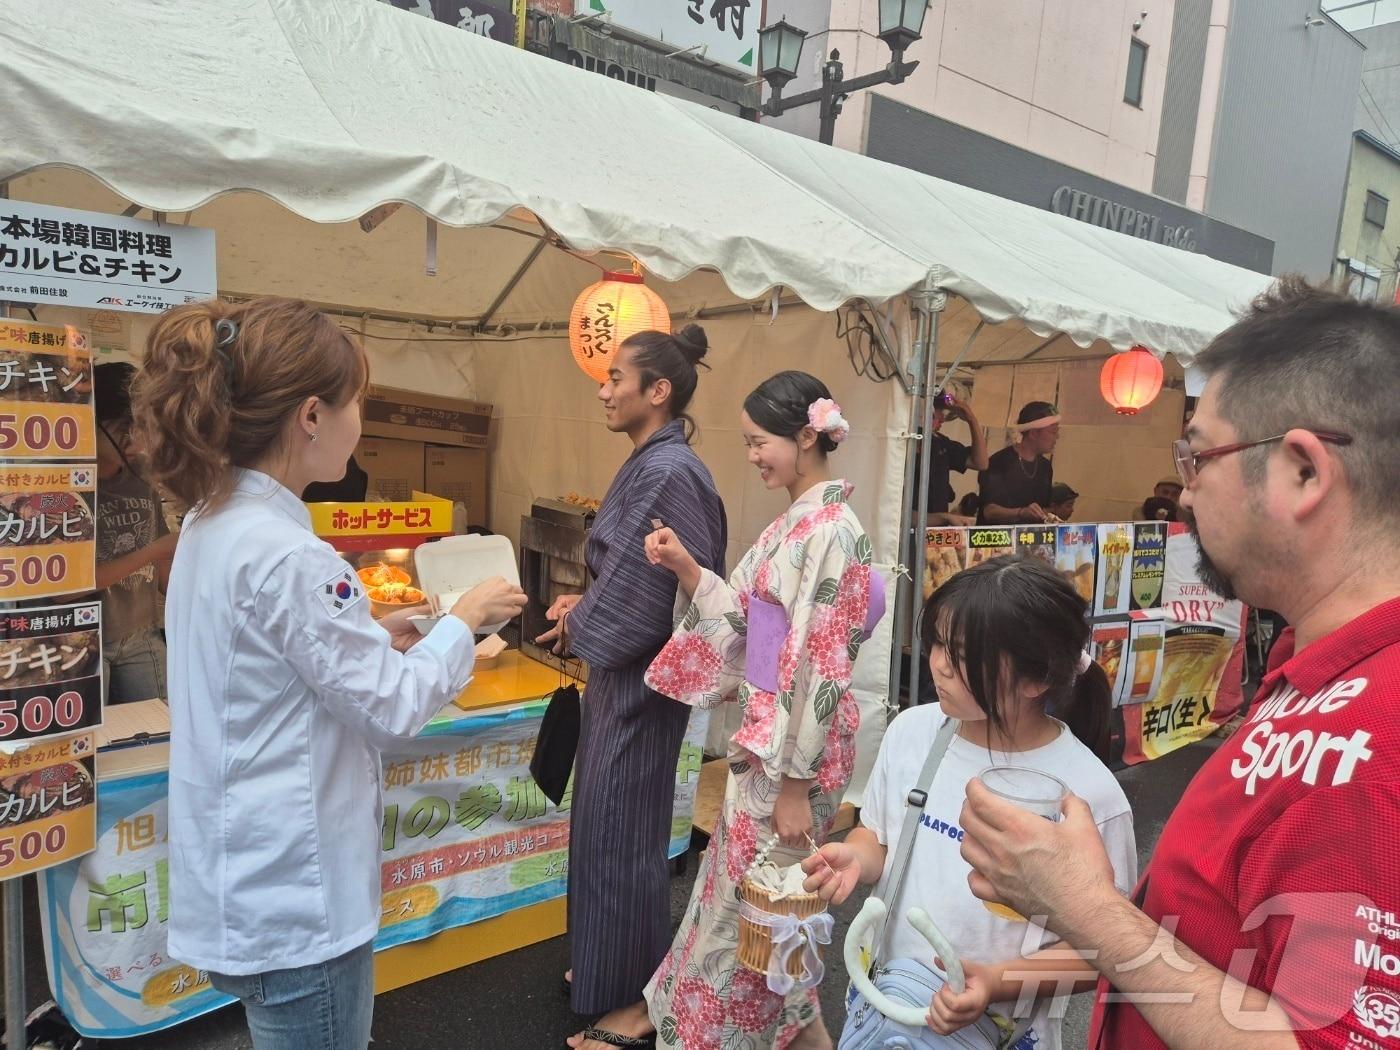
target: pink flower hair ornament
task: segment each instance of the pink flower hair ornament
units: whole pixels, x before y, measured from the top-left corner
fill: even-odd
[[[817,432],[826,434],[835,444],[841,444],[850,434],[850,425],[843,415],[839,405],[830,398],[821,398],[812,403],[808,410],[809,423]]]

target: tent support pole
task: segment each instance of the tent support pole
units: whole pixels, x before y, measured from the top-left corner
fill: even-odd
[[[26,1042],[25,1009],[26,999],[24,963],[23,878],[13,878],[3,883],[4,906],[3,949],[5,992],[6,1050],[24,1050]]]
[[[547,238],[542,238],[537,241],[528,254],[475,325],[476,330],[483,331],[488,326],[495,315],[529,270],[550,243]]]
[[[5,1050],[24,1050],[26,1043],[25,943],[23,917],[24,905],[23,876],[3,881],[3,956],[5,1040]],[[11,316],[10,302],[0,300],[0,317]],[[8,198],[8,184],[0,184],[0,199]],[[6,608],[19,608],[18,603],[4,602]]]
[[[934,387],[937,358],[939,318],[947,303],[947,294],[928,287],[910,296],[916,323],[911,367],[913,387],[907,440],[914,446],[906,451],[900,515],[899,565],[907,570],[895,578],[896,593],[891,660],[891,701],[898,706],[903,682],[903,649],[907,640],[910,652],[909,696],[911,705],[918,703],[920,674],[919,618],[926,550],[919,538],[925,536],[928,522],[927,497],[931,444],[921,438],[931,431],[933,402],[930,395]],[[920,467],[918,492],[914,492],[917,455]]]
[[[919,430],[920,482],[914,496],[918,505],[909,508],[918,525],[910,538],[913,553],[910,592],[909,648],[911,653],[909,694],[912,705],[919,702],[922,667],[919,622],[922,609],[922,583],[927,560],[928,496],[929,491],[934,408],[939,341],[939,319],[947,303],[946,293],[936,292],[925,297],[920,306],[927,312],[927,344],[925,355],[926,369],[921,379],[920,422]]]

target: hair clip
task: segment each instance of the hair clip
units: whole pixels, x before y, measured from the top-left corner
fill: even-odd
[[[232,358],[226,348],[231,347],[238,335],[238,324],[229,318],[219,319],[215,326],[216,340],[216,350],[222,359],[228,387],[231,393],[234,383],[234,366]]]

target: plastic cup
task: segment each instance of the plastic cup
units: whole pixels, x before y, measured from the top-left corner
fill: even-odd
[[[978,777],[984,787],[998,797],[1018,807],[1053,821],[1061,820],[1063,799],[1068,795],[1068,787],[1056,777],[1028,767],[994,766],[983,770]],[[984,907],[994,915],[1015,922],[1027,922],[1026,917],[999,903],[983,901]]]

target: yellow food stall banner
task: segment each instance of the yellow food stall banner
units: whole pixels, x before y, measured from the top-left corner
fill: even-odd
[[[36,465],[0,464],[0,593],[9,601],[82,593],[95,590],[95,470],[92,466]]]
[[[69,861],[94,850],[96,838],[96,794],[94,768],[95,742],[91,732],[0,754],[0,882]]]
[[[452,530],[452,503],[432,496],[407,502],[383,503],[308,503],[314,532],[341,551],[365,551],[411,546],[428,538],[450,535]]]
[[[96,456],[92,353],[85,337],[73,326],[50,326],[0,319],[0,458],[11,460],[90,460]]]
[[[374,944],[378,951],[429,938],[442,931],[505,915],[566,894],[571,796],[557,806],[544,797],[528,770],[548,696],[463,717],[439,716],[414,740],[402,742],[383,756],[383,820],[381,828],[382,926]],[[176,1025],[231,1002],[212,988],[207,975],[170,959],[166,939],[170,907],[167,776],[166,772],[102,779],[97,850],[73,863],[54,867],[39,875],[39,908],[51,989],[66,1018],[85,1037],[123,1040]],[[675,774],[671,858],[688,849],[709,713],[697,710],[691,715]]]

